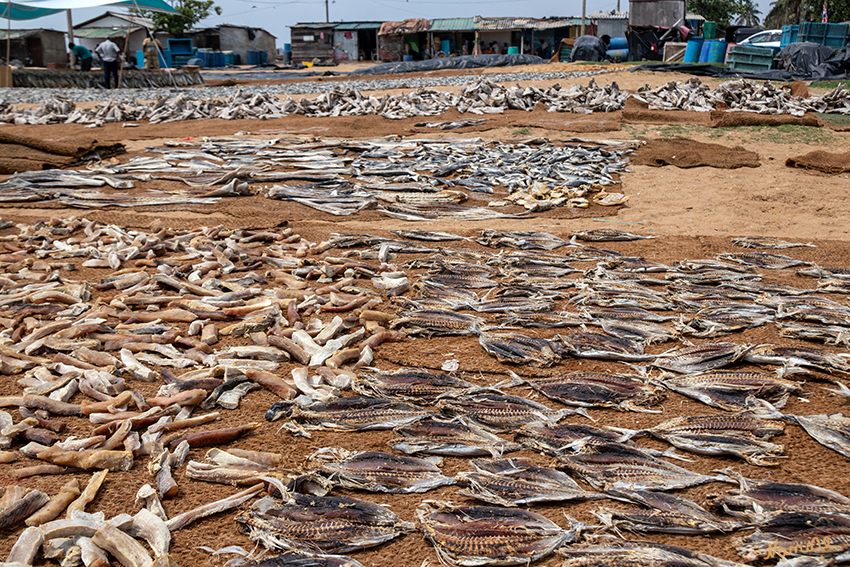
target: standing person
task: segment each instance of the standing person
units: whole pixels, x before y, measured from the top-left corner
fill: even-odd
[[[509,46],[507,42],[504,42],[502,49],[502,53],[507,54],[508,52]]]
[[[497,41],[495,42],[493,42],[493,52],[496,54],[500,54],[501,50],[500,46]]]
[[[111,82],[110,78],[114,76],[115,88],[119,88],[118,79],[118,62],[120,50],[116,44],[108,38],[96,47],[95,52],[101,57],[104,74],[105,88],[110,89]]]
[[[159,52],[162,48],[161,44],[159,40],[151,37],[146,37],[143,43],[144,65],[144,69],[151,70],[160,70],[159,56]]]
[[[549,59],[550,58],[549,47],[547,42],[545,38],[541,40],[540,52],[540,56],[545,59]]]
[[[74,56],[74,59],[80,63],[80,70],[83,72],[87,72],[91,70],[93,60],[91,51],[81,45],[76,45],[73,43],[69,43],[68,46]]]

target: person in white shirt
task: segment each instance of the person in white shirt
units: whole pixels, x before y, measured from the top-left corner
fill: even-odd
[[[119,88],[118,80],[118,62],[120,55],[120,50],[116,44],[108,38],[96,47],[95,51],[101,59],[104,73],[104,81],[106,89],[110,89],[111,78],[114,78],[115,88]]]

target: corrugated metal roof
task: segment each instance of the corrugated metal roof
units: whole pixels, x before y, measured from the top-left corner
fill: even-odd
[[[629,11],[618,11],[613,10],[609,11],[598,11],[587,15],[586,18],[598,20],[615,19],[628,19],[629,15]]]
[[[444,18],[442,19],[434,19],[430,21],[430,31],[460,31],[475,30],[475,23],[473,18]]]
[[[379,29],[383,22],[345,22],[334,25],[334,29],[339,30],[356,30]]]
[[[333,29],[335,26],[335,24],[322,22],[323,23],[298,23],[288,27],[292,28],[321,29]]]
[[[7,30],[3,29],[4,30],[0,30],[0,40],[7,40],[7,38],[11,38],[13,40],[18,39],[22,39],[34,35],[36,35],[46,30],[41,29],[23,30],[25,29],[11,30],[11,34],[7,34]]]
[[[572,18],[548,18],[544,19],[517,17],[491,18],[477,16],[474,18],[475,24],[475,29],[483,31],[493,31],[526,30],[530,29],[537,30],[544,30],[572,26]]]
[[[116,28],[83,28],[75,29],[74,32],[75,37],[94,39],[111,38],[126,35],[127,33],[127,28]],[[130,27],[130,33],[133,33],[144,28],[138,27]]]

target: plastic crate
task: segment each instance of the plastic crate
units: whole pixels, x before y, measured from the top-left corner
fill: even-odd
[[[754,47],[739,45],[733,45],[729,48],[726,60],[727,66],[733,69],[741,71],[763,71],[771,68],[775,52],[771,49]]]
[[[797,39],[799,30],[799,25],[786,25],[782,27],[782,33],[780,43],[780,47],[783,48],[791,43],[794,43],[798,41]]]
[[[800,24],[798,35],[798,41],[803,42],[812,42],[828,46],[838,50],[842,49],[847,45],[848,32],[850,25],[846,24],[837,24],[804,22]]]
[[[171,38],[167,40],[168,48],[174,55],[190,55],[194,53],[192,42],[192,40],[187,38]]]

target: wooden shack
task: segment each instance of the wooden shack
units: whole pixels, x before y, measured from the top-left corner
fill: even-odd
[[[68,62],[68,56],[65,46],[65,33],[60,31],[44,29],[16,29],[7,36],[8,30],[0,30],[0,42],[2,42],[3,55],[5,59],[5,54],[7,37],[11,38],[10,49],[10,56],[12,60],[16,59],[28,66],[39,67],[65,67]]]
[[[334,59],[334,32],[335,24],[326,23],[298,23],[290,27],[291,33],[292,63],[297,65],[303,62],[309,62],[315,59],[322,60]]]

